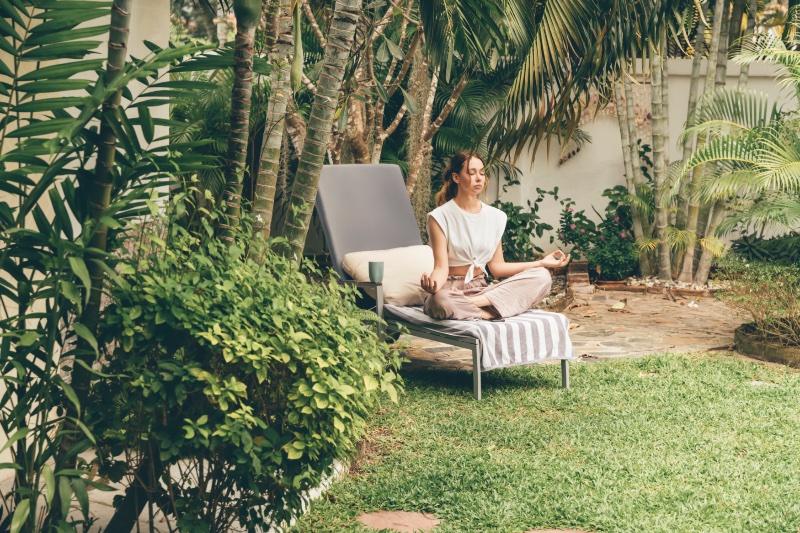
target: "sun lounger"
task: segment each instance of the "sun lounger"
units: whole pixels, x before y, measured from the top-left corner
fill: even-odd
[[[371,165],[333,165],[323,167],[316,205],[333,268],[344,279],[350,279],[342,267],[346,253],[397,248],[423,244],[399,168],[395,165]],[[481,400],[481,372],[493,369],[556,360],[561,360],[562,387],[569,388],[569,360],[573,359],[572,347],[569,337],[569,320],[562,314],[533,310],[500,322],[435,320],[425,315],[419,307],[402,307],[383,304],[383,285],[360,281],[359,286],[374,289],[377,313],[387,321],[387,333],[397,332],[403,326],[411,335],[468,349],[472,352],[473,368],[473,396]]]

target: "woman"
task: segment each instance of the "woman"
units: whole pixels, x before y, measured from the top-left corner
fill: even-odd
[[[501,242],[507,218],[505,213],[480,201],[477,196],[485,189],[487,180],[482,160],[475,153],[463,152],[453,156],[444,173],[444,185],[436,197],[437,208],[428,214],[428,233],[434,256],[434,268],[430,275],[422,274],[421,286],[427,293],[424,299],[424,312],[435,319],[475,320],[482,319],[500,319],[522,313],[546,297],[550,293],[551,277],[548,268],[557,268],[567,265],[571,257],[558,250],[538,261],[513,263],[506,263],[503,257]],[[485,278],[486,269],[496,278],[508,278],[489,287]]]

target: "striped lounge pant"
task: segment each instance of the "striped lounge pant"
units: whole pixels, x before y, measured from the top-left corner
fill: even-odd
[[[485,296],[491,304],[489,311],[500,317],[508,317],[517,315],[529,309],[549,295],[552,282],[550,272],[545,268],[532,268],[524,271],[492,285],[488,285],[484,274],[474,278],[466,285],[463,276],[449,276],[443,288],[433,294],[425,293],[423,308],[425,313],[435,319],[474,320],[482,320],[480,308],[468,300],[468,296]]]

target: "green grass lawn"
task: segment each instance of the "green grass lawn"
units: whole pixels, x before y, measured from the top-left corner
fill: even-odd
[[[305,532],[366,530],[354,518],[361,513],[383,509],[429,512],[444,520],[438,531],[520,533],[531,528],[570,528],[594,531],[784,532],[800,530],[800,373],[782,367],[746,362],[727,355],[657,355],[648,358],[572,365],[572,389],[561,390],[558,365],[541,365],[494,371],[484,374],[484,399],[478,403],[471,398],[471,377],[468,373],[434,372],[406,375],[407,394],[374,418],[367,441],[349,476],[335,483],[324,499],[316,501],[294,531]],[[753,381],[773,383],[754,387]]]

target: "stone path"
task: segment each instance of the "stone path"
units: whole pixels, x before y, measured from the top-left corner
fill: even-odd
[[[673,302],[658,294],[637,293],[598,290],[587,305],[573,308],[564,312],[571,320],[570,335],[576,355],[584,362],[621,357],[634,357],[663,352],[677,353],[726,348],[733,344],[733,330],[746,321],[713,297],[702,297],[694,308],[687,305],[695,299],[687,296]],[[405,354],[412,361],[405,367],[414,371],[427,368],[471,370],[472,364],[470,351],[414,337],[405,337],[410,344]],[[626,299],[626,307],[621,311],[609,311],[612,305]]]

